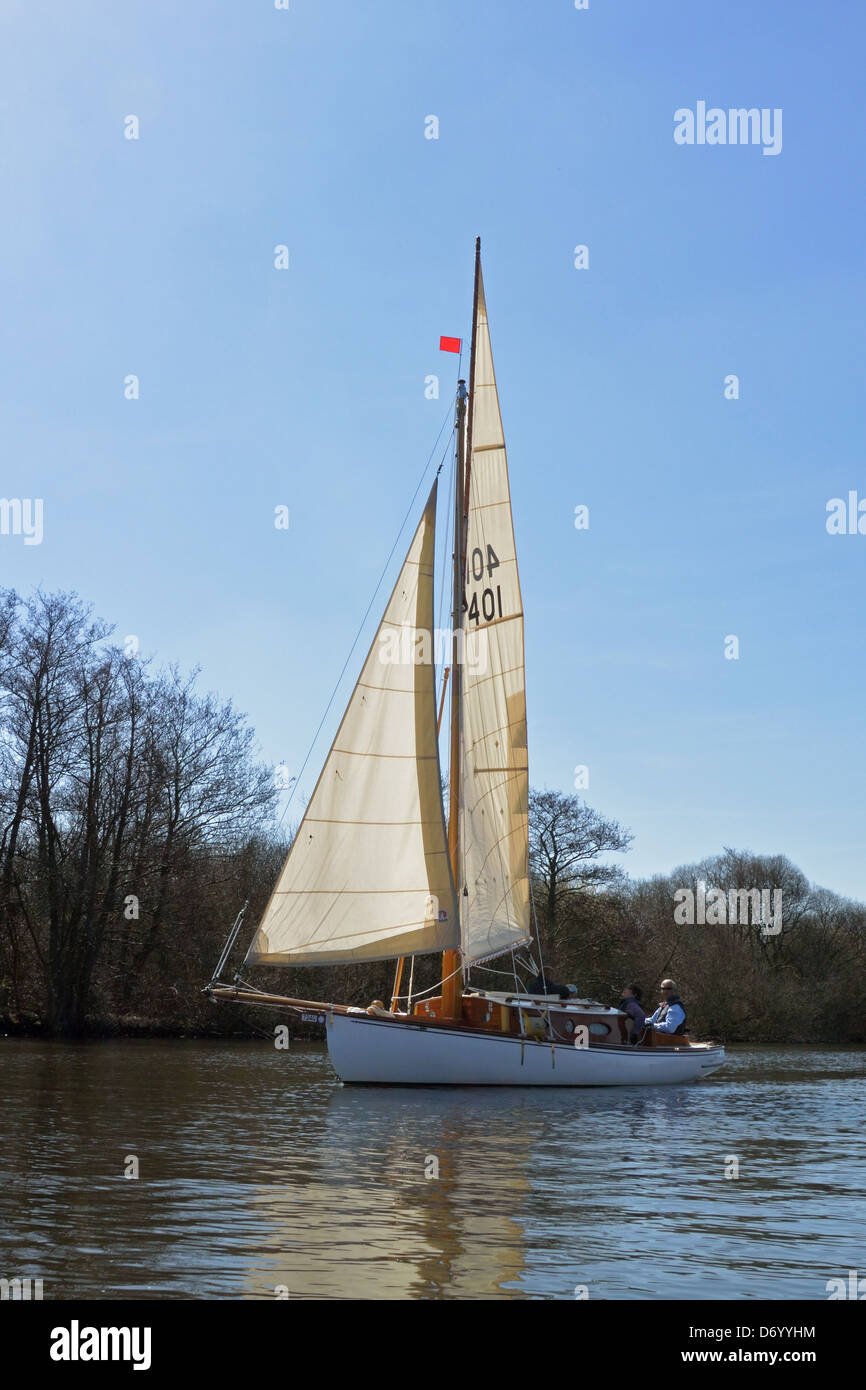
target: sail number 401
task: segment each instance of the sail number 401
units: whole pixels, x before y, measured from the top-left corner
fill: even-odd
[[[497,584],[495,588],[491,585],[481,590],[480,603],[478,590],[474,590],[467,607],[467,617],[477,625],[482,621],[489,622],[502,615],[502,605],[501,586]],[[471,577],[476,583],[484,579],[486,570],[487,581],[492,580],[493,570],[499,566],[500,562],[491,545],[486,545],[486,559],[481,547],[475,547],[468,558],[467,568]]]

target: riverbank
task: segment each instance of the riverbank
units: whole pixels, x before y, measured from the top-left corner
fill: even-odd
[[[88,1020],[83,1030],[75,1036],[80,1040],[95,1039],[192,1039],[253,1040],[273,1037],[275,1028],[281,1024],[288,1025],[291,1037],[301,1040],[324,1040],[325,1026],[303,1022],[296,1016],[271,1010],[244,1009],[228,1005],[213,1005],[215,1017],[211,1024],[201,1020],[183,1022],[131,1015],[112,1020]],[[747,1035],[733,1032],[718,1038],[727,1046],[866,1046],[866,1031],[843,1038],[810,1035],[805,1032],[781,1036],[769,1030],[765,1033],[751,1032]],[[8,1017],[0,1018],[0,1036],[36,1039],[69,1040],[35,1016]],[[698,1029],[691,1035],[695,1041],[701,1041],[703,1034]]]

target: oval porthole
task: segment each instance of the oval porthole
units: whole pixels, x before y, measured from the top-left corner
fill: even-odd
[[[589,1032],[597,1036],[609,1034],[610,1030],[609,1026],[603,1023],[598,1022],[594,1022],[589,1025]]]
[[[570,1019],[566,1019],[564,1024],[565,1032],[569,1034],[573,1033],[575,1028],[574,1022]]]

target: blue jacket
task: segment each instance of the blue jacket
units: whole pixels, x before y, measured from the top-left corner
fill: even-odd
[[[679,1032],[685,1023],[686,1015],[682,1002],[677,995],[668,1002],[661,1004],[657,1010],[652,1014],[648,1021],[656,1030],[671,1034]]]

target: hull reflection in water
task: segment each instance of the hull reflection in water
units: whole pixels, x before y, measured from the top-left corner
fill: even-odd
[[[340,1078],[346,1083],[385,1084],[531,1086],[612,1086],[681,1084],[697,1080],[723,1066],[725,1059],[724,1048],[696,1044],[654,1050],[624,1046],[582,1047],[539,1040],[414,1026],[406,1021],[392,1022],[364,1014],[337,1014],[328,1014],[327,1039],[330,1058]]]
[[[700,1085],[624,1088],[487,1088],[339,1087],[323,1046],[297,1043],[286,1053],[267,1043],[145,1040],[66,1045],[42,1040],[0,1039],[0,1254],[7,1274],[43,1278],[45,1299],[256,1299],[330,1297],[573,1299],[576,1286],[588,1284],[591,1299],[827,1300],[827,1280],[863,1266],[866,1232],[862,1154],[866,1112],[866,1048],[730,1048],[726,1067]],[[141,1157],[140,1179],[124,1180],[125,1155]],[[729,1155],[740,1158],[739,1180],[725,1180]]]
[[[527,1237],[519,1216],[529,1200],[533,1142],[537,1142],[537,1112],[516,1106],[512,1095],[490,1092],[481,1122],[467,1095],[339,1090],[328,1103],[324,1130],[318,1135],[315,1165],[302,1184],[291,1182],[262,1189],[259,1201],[270,1233],[259,1245],[257,1265],[247,1271],[245,1296],[272,1299],[276,1288],[289,1298],[482,1299],[514,1297],[526,1272]]]

